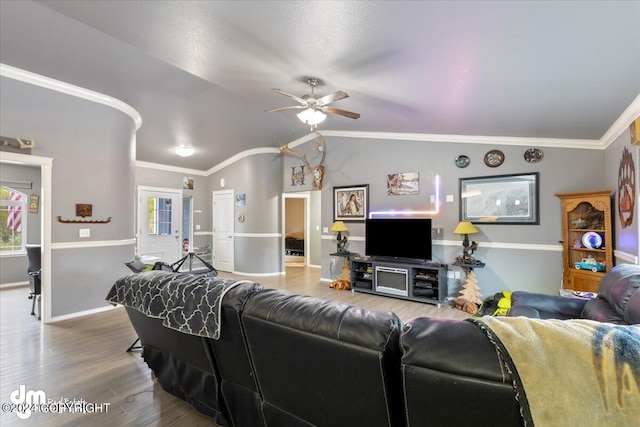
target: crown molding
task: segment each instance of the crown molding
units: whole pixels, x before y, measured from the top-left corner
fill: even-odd
[[[137,167],[153,169],[170,172],[177,172],[192,175],[203,176],[207,176],[210,174],[206,171],[186,168],[168,165],[149,162],[136,160],[135,165]]]
[[[108,106],[118,110],[126,114],[133,119],[137,130],[142,126],[142,117],[133,107],[115,98],[87,89],[47,77],[20,69],[15,67],[0,63],[0,76],[9,78],[59,92]]]
[[[210,175],[242,159],[253,155],[264,154],[279,154],[279,148],[269,147],[262,147],[258,148],[246,150],[237,154],[214,166],[206,171],[206,175]]]
[[[340,131],[329,130],[322,131],[322,135],[328,136],[354,138],[382,139],[412,141],[437,142],[502,145],[525,146],[553,147],[570,148],[597,149],[602,149],[600,140],[576,139],[542,138],[469,135],[426,134],[410,133],[374,132],[352,131]]]
[[[601,142],[604,148],[608,147],[612,143],[625,131],[628,131],[630,125],[636,118],[640,117],[640,93],[638,95],[625,111],[622,114],[612,125],[602,137]]]
[[[503,145],[548,147],[559,148],[602,149],[606,148],[600,140],[544,138],[512,137],[484,136],[462,135],[427,134],[379,132],[325,130],[312,132],[288,143],[290,148],[294,148],[304,143],[314,139],[319,135],[324,136],[352,138],[383,139],[401,141],[414,141],[460,143]],[[244,158],[258,154],[280,154],[279,148],[264,147],[244,151],[235,155],[207,170],[204,175],[210,175]]]

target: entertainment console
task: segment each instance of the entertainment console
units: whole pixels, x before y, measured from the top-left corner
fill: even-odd
[[[439,307],[446,299],[448,295],[447,278],[447,265],[445,264],[391,261],[371,259],[351,258],[351,289],[355,291],[388,296],[415,301],[435,304]]]

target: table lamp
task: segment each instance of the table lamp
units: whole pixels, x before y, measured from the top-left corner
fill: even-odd
[[[337,233],[337,252],[345,252],[345,246],[347,242],[347,236],[342,237],[342,232],[349,231],[343,221],[335,221],[331,227],[330,230]]]
[[[463,252],[462,259],[459,259],[459,261],[464,262],[468,262],[473,263],[475,260],[470,254],[469,248],[470,244],[468,236],[470,234],[474,234],[479,232],[475,226],[471,222],[465,221],[461,221],[457,226],[453,232],[455,234],[464,234],[463,247],[464,247]],[[473,253],[473,251],[477,245],[474,241],[474,248],[472,248],[471,253]]]

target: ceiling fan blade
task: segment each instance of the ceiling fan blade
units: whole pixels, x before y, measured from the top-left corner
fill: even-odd
[[[337,91],[337,92],[327,95],[324,96],[316,100],[316,103],[320,105],[327,105],[331,103],[348,97],[349,95],[346,93],[342,91]]]
[[[287,110],[298,109],[303,109],[308,107],[300,105],[298,106],[292,106],[276,108],[268,110],[265,110],[265,112],[275,112]]]
[[[276,88],[272,88],[272,91],[288,97],[293,99],[302,104],[306,105],[306,101],[303,99],[299,97],[289,93]]]
[[[350,118],[354,119],[358,119],[360,116],[360,114],[340,109],[329,107],[322,107],[322,111],[328,113],[340,115]]]

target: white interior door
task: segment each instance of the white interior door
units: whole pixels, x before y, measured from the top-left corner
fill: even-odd
[[[182,194],[181,190],[138,187],[138,253],[146,263],[151,263],[158,261],[164,261],[171,264],[177,261],[182,257],[181,233]]]
[[[235,199],[233,190],[226,190],[222,191],[213,191],[213,228],[214,238],[214,267],[218,270],[228,272],[234,272],[234,209]]]

